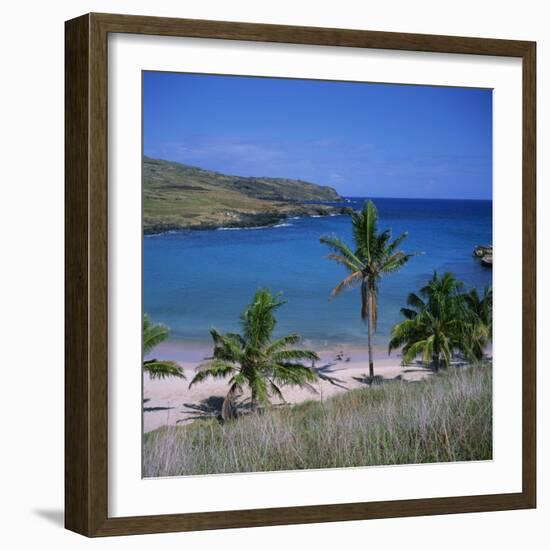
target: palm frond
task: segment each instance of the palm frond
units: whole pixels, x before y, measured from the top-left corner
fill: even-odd
[[[252,400],[253,406],[260,405],[265,406],[270,403],[269,399],[269,395],[268,386],[266,378],[260,375],[256,372],[253,372],[251,376],[248,380],[248,384],[250,388],[252,396]]]
[[[342,265],[349,271],[352,273],[360,272],[360,271],[355,264],[345,257],[335,253],[331,253],[326,256],[327,258],[336,262]]]
[[[299,334],[291,334],[282,337],[274,341],[266,348],[265,353],[268,356],[290,345],[294,345],[300,342],[301,338]]]
[[[144,355],[150,354],[153,349],[167,338],[170,330],[165,325],[152,323],[149,316],[146,313],[143,318],[143,351]],[[152,379],[159,378],[164,378],[170,376],[181,378],[185,378],[183,371],[179,365],[174,361],[170,360],[165,360],[152,359],[143,361],[142,369],[147,372]]]
[[[364,265],[360,258],[350,249],[348,245],[338,238],[334,236],[323,236],[320,240],[321,244],[325,244],[336,254],[328,257],[342,263],[344,263],[338,258],[344,258],[348,264],[345,264],[349,269],[361,271],[363,269]]]
[[[273,295],[268,289],[261,289],[256,292],[252,302],[243,312],[241,316],[241,322],[245,340],[255,346],[260,346],[269,341],[276,325],[276,319],[274,313],[277,309],[285,303],[281,298],[279,294]]]
[[[143,362],[143,370],[148,373],[151,379],[162,379],[171,376],[181,378],[185,378],[185,376],[182,369],[175,361],[151,359]]]
[[[400,312],[406,319],[411,320],[415,318],[418,313],[416,310],[409,308],[402,308],[401,307]]]
[[[280,362],[271,364],[266,368],[269,370],[271,378],[276,381],[283,384],[299,385],[303,385],[308,382],[312,382],[316,381],[318,377],[316,371],[309,367],[304,365],[292,362]]]
[[[412,258],[417,254],[413,253],[406,254],[402,252],[397,252],[392,255],[388,258],[386,260],[380,268],[381,273],[391,273],[395,272],[399,270]]]
[[[316,361],[321,360],[316,352],[310,350],[294,349],[290,349],[288,350],[282,350],[271,354],[270,357],[271,360],[277,362],[285,362],[294,360],[299,361],[308,360],[312,361]]]
[[[377,262],[383,262],[383,259],[387,256],[388,252],[388,243],[391,238],[391,229],[387,229],[374,236],[372,249],[371,251],[372,259]]]
[[[425,303],[416,293],[412,292],[408,294],[406,302],[408,306],[415,309],[419,311],[425,308],[426,304]]]
[[[283,403],[287,403],[280,389],[272,380],[268,378],[269,384],[270,389],[272,394],[276,395]]]
[[[168,338],[169,330],[165,325],[152,323],[149,316],[145,313],[143,321],[143,348],[144,354],[151,353],[152,349]]]
[[[403,232],[390,243],[387,248],[388,255],[392,255],[395,251],[408,236],[408,232]]]
[[[364,204],[361,212],[357,212],[352,215],[352,226],[354,238],[358,249],[365,258],[367,262],[371,262],[377,236],[378,212],[372,201],[368,201]]]
[[[216,378],[224,378],[235,371],[235,366],[231,364],[216,360],[213,360],[208,362],[203,363],[196,367],[196,374],[189,384],[189,388],[209,377]]]
[[[348,276],[337,285],[331,292],[330,297],[333,298],[337,297],[343,290],[354,287],[361,283],[363,277],[361,271],[356,271]]]
[[[403,357],[403,363],[408,364],[410,363],[419,355],[425,356],[426,351],[428,344],[427,339],[422,339],[424,340],[419,340],[413,343],[404,350]]]
[[[397,349],[407,343],[412,338],[416,331],[417,327],[417,323],[412,319],[408,319],[393,326],[389,343],[389,350],[390,354],[392,350]]]
[[[237,362],[243,359],[243,348],[244,342],[240,335],[232,333],[222,334],[213,328],[210,332],[214,343],[213,354],[213,358],[223,361]]]
[[[233,391],[242,393],[244,387],[247,383],[247,379],[245,375],[242,370],[233,375],[229,381],[230,388],[233,388]]]

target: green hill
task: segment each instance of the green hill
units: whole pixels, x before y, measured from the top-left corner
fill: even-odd
[[[244,227],[274,224],[285,218],[295,216],[328,215],[334,213],[341,213],[347,209],[319,204],[303,204],[307,201],[344,201],[333,188],[299,180],[275,178],[232,176],[179,163],[145,157],[143,163],[143,213],[145,234],[176,229],[203,229],[219,227]]]

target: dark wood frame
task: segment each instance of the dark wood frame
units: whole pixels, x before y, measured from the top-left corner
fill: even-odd
[[[536,506],[536,148],[536,46],[535,42],[319,28],[102,14],[88,14],[66,22],[65,176],[66,194],[66,355],[65,378],[65,527],[87,536],[100,536],[322,522],[532,508]],[[108,437],[107,384],[108,375],[107,330],[107,267],[107,33],[123,33],[336,46],[515,57],[523,59],[523,361],[522,369],[523,483],[520,493],[279,508],[113,518],[108,517],[107,451]]]

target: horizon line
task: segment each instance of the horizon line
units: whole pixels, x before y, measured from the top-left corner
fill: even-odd
[[[323,187],[334,189],[338,194],[344,198],[358,198],[381,199],[394,199],[417,200],[442,200],[483,201],[492,201],[492,198],[484,198],[438,197],[417,197],[395,196],[374,196],[366,195],[362,196],[354,195],[342,195],[334,185],[322,184],[300,178],[280,176],[246,176],[235,174],[231,174],[217,170],[209,169],[193,164],[189,164],[181,161],[151,156],[142,151],[142,163],[146,159],[169,162],[196,169],[232,177],[252,179],[279,179],[300,181]],[[337,202],[335,201],[322,201],[325,202]]]
[[[415,197],[393,196],[353,196],[349,195],[347,196],[341,195],[345,198],[349,198],[364,199],[366,198],[375,200],[376,199],[392,199],[415,200],[438,200],[461,201],[477,201],[492,202],[493,198],[472,198],[450,197]],[[335,201],[322,201],[325,202],[337,202]]]

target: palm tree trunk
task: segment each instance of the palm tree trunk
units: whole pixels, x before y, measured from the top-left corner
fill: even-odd
[[[434,368],[435,372],[439,372],[440,368],[439,361],[439,355],[437,354],[435,354],[432,356]]]
[[[252,391],[251,394],[251,408],[252,412],[256,412],[257,410],[257,401],[256,396],[254,391]]]
[[[370,308],[369,309],[369,315],[367,323],[368,325],[368,345],[369,367],[369,377],[372,381],[374,378],[374,366],[373,362],[372,339],[372,321],[371,317]]]
[[[369,377],[372,383],[374,376],[373,354],[372,347],[373,312],[372,310],[370,296],[369,294],[370,292],[367,281],[363,281],[362,286],[363,312],[366,308],[366,317],[368,337],[368,346],[369,368]]]

